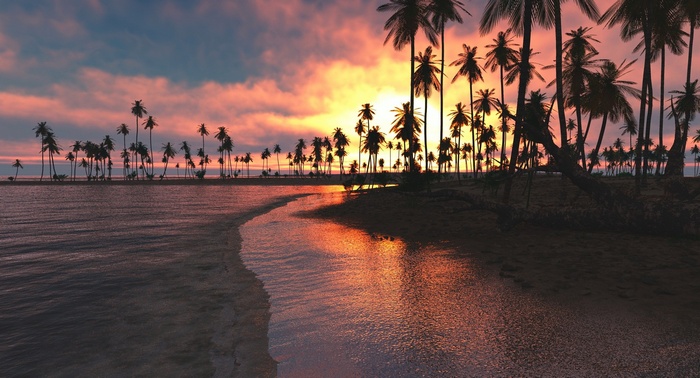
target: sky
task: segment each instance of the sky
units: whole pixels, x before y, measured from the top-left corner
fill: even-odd
[[[40,141],[32,130],[38,122],[47,121],[65,152],[77,140],[98,142],[110,134],[120,151],[124,140],[115,131],[122,122],[132,128],[126,144],[133,142],[136,120],[130,111],[133,100],[142,100],[149,114],[155,117],[159,125],[153,130],[153,147],[159,157],[162,143],[202,143],[196,127],[203,122],[212,133],[205,141],[207,154],[216,157],[214,133],[219,126],[226,126],[234,142],[234,156],[251,152],[254,159],[251,169],[260,163],[261,150],[279,144],[284,154],[292,150],[298,139],[328,136],[338,126],[351,138],[347,161],[357,158],[357,135],[353,132],[362,103],[372,103],[376,113],[372,123],[388,135],[393,117],[392,109],[409,100],[410,48],[396,51],[385,41],[384,23],[390,14],[375,11],[385,0],[297,0],[275,1],[241,0],[155,0],[146,2],[137,0],[0,0],[0,177],[15,175],[11,164],[19,158],[24,166],[19,175],[37,175],[40,170]],[[472,16],[465,15],[463,24],[447,24],[445,53],[447,65],[456,59],[464,44],[477,47],[482,57],[498,31],[508,28],[504,22],[489,34],[481,37],[477,26],[487,0],[465,0],[465,6]],[[608,29],[585,18],[571,1],[563,7],[564,31],[592,25],[600,56],[618,63],[641,57],[631,51],[636,43],[621,43],[618,28]],[[445,65],[445,115],[459,102],[469,102],[468,83],[462,78],[450,83],[458,68]],[[537,28],[533,34],[533,49],[540,53],[532,59],[543,66],[554,63],[554,31]],[[681,89],[685,79],[686,55],[667,57],[666,89]],[[439,95],[432,96],[428,106],[428,136],[431,149],[438,145]],[[497,73],[484,72],[484,82],[475,85],[475,89],[499,88]],[[642,58],[624,78],[641,84]],[[604,146],[621,136],[618,125],[608,125]],[[506,102],[515,103],[517,85],[506,87]],[[551,97],[553,89],[536,80],[530,89],[542,89]],[[56,159],[58,173],[70,173],[64,158]],[[423,51],[429,44],[420,33],[415,51]],[[538,69],[548,82],[554,79],[554,70]],[[602,14],[613,1],[597,0]],[[670,121],[665,122],[667,146],[671,142]],[[653,64],[655,87],[658,91],[658,64]],[[416,98],[416,109],[424,112],[423,98]],[[656,135],[658,122],[655,114],[651,134]],[[694,62],[700,62],[699,46],[695,48]],[[139,139],[146,142],[144,129],[140,124]],[[594,133],[601,122],[593,122]],[[692,75],[700,76],[700,67]]]

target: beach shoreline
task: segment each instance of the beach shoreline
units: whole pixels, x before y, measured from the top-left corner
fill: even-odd
[[[129,186],[142,185],[162,186],[179,185],[204,186],[312,186],[343,186],[342,182],[338,177],[328,178],[288,177],[272,177],[264,178],[253,177],[249,178],[219,179],[214,178],[198,179],[187,179],[181,178],[158,180],[127,180],[119,179],[91,181],[84,180],[77,180],[51,181],[45,178],[42,182],[37,179],[19,179],[15,181],[5,180],[0,180],[0,186],[33,186],[37,185],[58,186],[86,185],[90,186],[113,185]]]
[[[562,303],[608,307],[645,313],[653,317],[669,317],[684,325],[696,324],[700,317],[700,253],[695,246],[696,239],[673,236],[645,235],[609,230],[579,230],[569,227],[547,227],[521,222],[509,231],[502,231],[497,227],[498,215],[454,198],[423,193],[407,193],[391,189],[380,189],[354,195],[343,203],[310,212],[307,216],[329,219],[364,230],[376,238],[397,238],[421,244],[437,243],[453,249],[457,254],[469,256],[483,268],[527,292]],[[595,203],[561,177],[537,177],[528,198],[524,180],[515,183],[511,204],[522,207],[528,200],[530,209],[546,209],[556,206],[573,206],[595,208]],[[462,191],[478,198],[497,201],[497,196],[489,193],[480,183],[469,181],[460,185],[453,183],[434,185],[433,194],[443,189]],[[664,196],[663,189],[652,184],[645,189],[648,196]],[[612,183],[618,186],[630,185],[631,181],[620,180]]]

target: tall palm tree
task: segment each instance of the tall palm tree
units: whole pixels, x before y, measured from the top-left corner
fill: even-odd
[[[175,157],[176,153],[176,149],[172,146],[170,142],[165,143],[167,144],[163,144],[162,148],[163,154],[163,161],[165,164],[163,173],[161,179],[165,177],[166,175],[169,160]]]
[[[340,173],[341,179],[345,172],[344,167],[344,159],[347,154],[345,147],[349,145],[347,137],[339,126],[334,131],[332,137],[336,149],[335,156],[339,157]]]
[[[403,103],[401,108],[395,107],[392,111],[395,115],[391,130],[390,131],[395,134],[395,139],[400,139],[403,143],[404,158],[408,158],[410,164],[415,160],[413,155],[415,151],[411,149],[413,140],[417,139],[422,126],[419,118],[420,114],[419,112],[412,112],[410,108],[410,103]],[[409,148],[406,148],[406,142],[409,142]],[[414,169],[409,167],[409,170]]]
[[[152,140],[152,131],[155,126],[159,126],[156,120],[153,116],[149,116],[147,120],[143,122],[144,129],[148,129],[149,131],[149,150],[151,151],[151,155],[149,157],[151,161],[151,171],[150,175],[153,176],[154,174],[154,169],[153,164],[155,159],[153,155]]]
[[[125,123],[122,123],[117,129],[117,134],[119,134],[123,135],[123,151],[127,150],[126,140],[126,136],[128,135],[130,131],[128,127]],[[123,154],[122,153],[123,163],[123,171],[124,179],[126,179],[126,163],[127,155]]]
[[[399,51],[403,49],[407,44],[410,44],[410,57],[411,61],[410,74],[410,109],[413,113],[415,109],[413,84],[414,82],[415,62],[415,37],[419,29],[423,30],[430,44],[434,46],[438,44],[437,34],[431,24],[428,18],[428,10],[427,6],[423,0],[390,0],[390,2],[379,6],[376,10],[382,12],[386,11],[393,12],[384,25],[384,29],[388,31],[384,44],[391,40],[394,48]],[[413,162],[413,154],[410,154],[411,166],[410,170],[413,172],[415,168]],[[406,117],[407,122],[413,122],[414,117]],[[411,151],[413,151],[412,144],[413,140],[409,140],[409,146]],[[409,123],[408,128],[412,129],[413,125]]]
[[[625,64],[624,60],[619,66],[610,61],[606,61],[601,65],[599,73],[595,74],[593,78],[590,82],[590,87],[588,95],[592,100],[588,100],[594,104],[594,111],[602,116],[602,122],[596,146],[591,154],[593,156],[597,156],[603,139],[607,121],[618,122],[623,116],[625,119],[633,117],[633,111],[626,96],[631,96],[639,98],[641,94],[639,90],[631,86],[636,83],[619,79],[627,73],[630,67],[636,60]],[[588,172],[592,172],[592,166],[590,166]]]
[[[48,151],[48,155],[50,172],[51,179],[54,180],[57,176],[55,168],[54,155],[59,154],[62,149],[58,144],[52,131],[48,131],[44,137],[43,140],[44,151]]]
[[[498,33],[497,38],[492,40],[494,43],[486,46],[489,50],[486,54],[486,59],[484,67],[494,72],[499,68],[500,86],[501,96],[500,105],[505,107],[504,90],[504,72],[518,63],[518,51],[512,48],[511,46],[517,47],[518,45],[512,43],[514,38],[511,35],[511,28]],[[506,132],[502,131],[501,154],[501,162],[505,161]],[[507,117],[502,117],[502,123],[501,130],[506,130],[507,121]],[[503,108],[499,111],[503,114]]]
[[[481,112],[482,127],[485,131],[485,124],[486,116],[491,114],[492,110],[499,107],[498,100],[493,97],[495,93],[495,89],[489,89],[483,90],[478,90],[477,99],[473,102],[477,109],[477,112]],[[477,144],[477,154],[481,152],[481,147],[482,143],[481,142]],[[481,135],[481,131],[477,130],[478,131]]]
[[[23,170],[23,166],[20,160],[18,159],[16,159],[12,166],[16,168],[16,172],[13,181],[17,181],[18,171],[21,167]]]
[[[361,164],[361,156],[360,147],[362,144],[362,135],[367,132],[370,128],[370,122],[374,118],[375,112],[372,105],[368,103],[364,103],[362,107],[358,113],[359,120],[357,126],[356,124],[355,130],[359,137],[358,148],[358,164]],[[360,123],[363,119],[367,122],[366,127]]]
[[[131,112],[136,118],[136,133],[135,140],[136,138],[135,144],[138,145],[139,119],[145,117],[143,116],[149,113],[144,105],[142,100],[135,100],[132,104]],[[135,176],[138,177],[138,175]]]
[[[83,145],[81,141],[75,141],[75,143],[74,144],[70,146],[74,155],[74,164],[75,166],[73,172],[73,180],[74,182],[77,174],[78,156],[79,151],[81,151],[83,147]]]
[[[51,132],[51,128],[47,124],[47,122],[39,122],[33,129],[35,132],[35,137],[40,138],[41,143],[42,163],[42,167],[40,181],[43,181],[44,169],[44,154],[45,150],[44,145],[44,140],[47,134]]]
[[[299,166],[298,169],[298,173],[303,177],[303,165],[305,161],[305,157],[303,151],[307,148],[306,141],[302,138],[300,138],[295,146],[295,151],[293,159]]]
[[[202,150],[206,149],[205,148],[205,142],[204,137],[209,135],[209,131],[207,129],[205,124],[203,123],[197,126],[197,133],[199,133],[202,138]]]
[[[372,171],[375,175],[378,161],[377,157],[382,145],[385,143],[385,134],[379,130],[379,126],[374,126],[368,131],[367,136],[364,143],[362,148],[364,152],[368,153],[369,159],[367,166],[367,172],[369,172],[370,167],[372,167]]]
[[[108,169],[108,176],[111,181],[111,169],[112,163],[111,156],[111,152],[115,150],[114,141],[109,135],[106,135],[104,139],[102,144],[103,144],[105,151],[107,155]]]
[[[427,120],[428,100],[433,90],[441,90],[440,80],[438,80],[438,75],[442,76],[442,72],[434,65],[433,58],[436,56],[432,54],[432,47],[428,46],[423,54],[420,51],[418,56],[414,57],[419,63],[414,76],[414,80],[415,95],[423,95],[425,104],[423,128],[424,140],[425,146],[427,146]],[[428,162],[426,158],[426,173],[428,169]]]
[[[430,0],[428,7],[428,11],[432,25],[436,32],[440,34],[441,57],[440,62],[441,66],[439,72],[444,73],[445,55],[445,26],[448,21],[454,21],[460,24],[463,22],[461,12],[471,15],[464,7],[463,2],[456,0]],[[444,75],[440,75],[440,141],[443,137],[443,111],[444,107],[443,100],[443,84]]]
[[[217,132],[214,136],[216,140],[220,141],[220,177],[224,178],[224,167],[223,163],[224,157],[224,152],[223,145],[225,140],[228,135],[228,133],[226,127],[222,126],[218,127]],[[204,151],[204,148],[202,148],[202,151]]]
[[[282,174],[280,170],[279,154],[281,153],[281,148],[279,144],[275,144],[273,148],[273,153],[277,154],[276,155],[277,163],[278,167],[277,174],[280,175]]]
[[[247,177],[250,178],[250,164],[253,160],[250,152],[247,152],[244,157],[243,161],[246,165],[247,169]]]
[[[463,48],[464,52],[459,54],[459,58],[451,63],[450,66],[459,66],[459,70],[452,80],[453,84],[461,75],[465,77],[469,83],[470,101],[470,118],[474,120],[473,97],[473,84],[478,81],[483,81],[482,69],[477,60],[482,59],[476,56],[477,52],[477,48],[468,46],[463,43]],[[472,145],[475,145],[475,132],[472,126]],[[473,161],[473,166],[475,166],[475,161]],[[474,172],[474,177],[476,177],[476,172]]]
[[[465,105],[460,102],[455,105],[455,109],[448,115],[451,119],[451,130],[453,130],[452,134],[457,136],[456,141],[456,145],[459,146],[461,145],[461,132],[462,128],[470,123],[470,117],[466,113]],[[455,163],[458,180],[459,183],[461,183],[461,179],[459,158],[459,154],[455,154]],[[448,156],[448,153],[445,151],[440,151],[440,156],[443,154]]]

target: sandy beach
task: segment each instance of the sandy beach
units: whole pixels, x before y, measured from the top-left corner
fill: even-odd
[[[612,306],[619,309],[644,312],[652,316],[671,317],[686,325],[700,320],[700,253],[694,239],[670,236],[658,236],[603,230],[578,230],[564,226],[557,228],[538,226],[524,222],[507,231],[500,231],[497,226],[497,215],[490,211],[475,209],[470,203],[442,195],[441,189],[461,191],[483,199],[497,201],[497,197],[485,190],[482,184],[467,180],[462,185],[447,183],[435,185],[430,193],[406,193],[391,189],[382,189],[355,195],[349,201],[317,211],[312,215],[328,218],[365,230],[377,238],[400,238],[421,243],[444,243],[461,253],[470,255],[495,274],[528,292],[559,302],[582,303],[593,306]],[[595,204],[565,179],[541,176],[536,178],[531,191],[529,209],[545,209],[556,206],[595,209]],[[515,183],[511,205],[525,207],[527,196],[525,177]],[[651,182],[642,194],[651,197],[663,196],[664,192],[659,183]],[[633,185],[631,180],[612,179],[611,184],[623,188]]]

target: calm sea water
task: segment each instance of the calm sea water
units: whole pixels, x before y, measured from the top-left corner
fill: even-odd
[[[243,239],[242,256],[246,266],[258,275],[271,297],[270,353],[278,362],[278,376],[284,377],[465,377],[535,376],[539,377],[664,376],[700,376],[700,344],[696,327],[694,336],[659,319],[648,318],[628,312],[565,306],[543,300],[481,268],[469,256],[459,255],[442,245],[420,244],[382,238],[338,224],[296,216],[297,212],[338,200],[337,195],[304,197],[252,220],[240,228]]]
[[[312,187],[156,186],[96,186],[0,186],[0,376],[206,376],[215,373],[212,363],[212,336],[226,325],[221,311],[230,300],[229,288],[221,279],[223,254],[229,253],[221,239],[238,218],[252,214],[266,204],[285,201],[285,197],[328,190]]]

